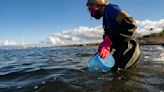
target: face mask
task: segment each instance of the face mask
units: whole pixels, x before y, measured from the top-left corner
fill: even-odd
[[[91,14],[91,16],[97,19],[100,19],[101,18],[101,14],[99,12],[101,11],[96,7],[98,6],[94,5],[90,7],[89,6],[89,10]]]
[[[90,12],[92,17],[94,17],[94,15],[95,15],[97,10],[99,9],[94,5],[93,7],[92,5],[89,9]]]

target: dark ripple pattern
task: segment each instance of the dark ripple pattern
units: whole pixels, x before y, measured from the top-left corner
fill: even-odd
[[[110,73],[112,72],[106,73],[92,73],[88,72],[86,65],[87,62],[90,57],[95,52],[97,48],[96,46],[90,47],[60,47],[38,48],[16,49],[0,49],[0,92],[164,92],[164,47],[158,45],[156,46],[151,46],[147,45],[141,47],[142,54],[139,63],[134,67],[130,69],[125,71],[121,71],[116,74]]]

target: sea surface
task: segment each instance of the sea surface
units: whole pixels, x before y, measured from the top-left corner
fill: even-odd
[[[106,73],[97,73],[89,72],[87,66],[87,62],[92,55],[96,50],[98,46],[82,47],[51,47],[37,48],[15,49],[0,49],[0,92],[164,92],[164,47],[159,45],[141,45],[141,57],[139,61],[136,66],[123,72],[123,70],[118,73],[114,73],[110,72]]]

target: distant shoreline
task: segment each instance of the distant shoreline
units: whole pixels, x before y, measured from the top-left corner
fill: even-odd
[[[138,40],[140,45],[164,45],[164,38],[141,38],[139,39]]]
[[[93,43],[79,44],[73,44],[67,45],[53,46],[37,46],[39,45],[35,46],[28,46],[25,48],[21,46],[17,45],[19,46],[0,46],[0,49],[5,49],[3,48],[10,49],[16,49],[14,48],[19,49],[34,48],[49,47],[83,47],[94,46],[98,46],[99,45],[98,41],[97,43]],[[162,37],[158,38],[138,38],[138,41],[140,45],[160,45],[164,46],[164,37],[160,38]]]
[[[146,35],[141,38],[136,38],[138,39],[138,43],[141,45],[160,45],[164,46],[164,28],[163,31],[159,33],[154,33],[147,35]],[[100,43],[90,43],[86,44],[81,44],[67,45],[63,47],[72,47],[73,45],[73,47],[78,46],[76,47],[83,46],[96,46]],[[64,46],[60,46],[62,47]]]
[[[164,38],[138,38],[138,41],[140,45],[164,45]],[[56,46],[59,47],[78,47],[91,46],[98,46],[99,43],[89,43],[87,44],[74,44],[70,45]]]

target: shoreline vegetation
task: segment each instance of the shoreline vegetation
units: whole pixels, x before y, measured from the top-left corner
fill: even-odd
[[[138,38],[138,41],[140,45],[163,45],[164,47],[164,29],[162,32],[158,33],[153,33],[149,35],[146,35],[141,38]],[[91,46],[98,46],[99,43],[89,43],[87,44],[74,44],[70,45],[58,46],[59,47],[76,47]]]
[[[149,35],[146,35],[141,38],[138,38],[140,44],[143,45],[141,44],[146,45],[164,45],[164,28],[163,31],[159,33],[153,33]],[[151,30],[153,30],[152,28]]]

